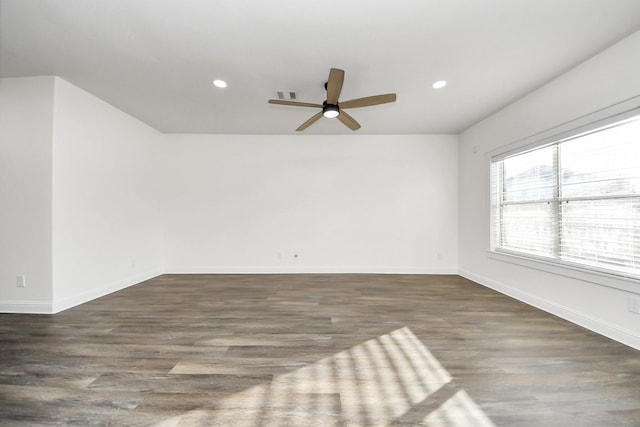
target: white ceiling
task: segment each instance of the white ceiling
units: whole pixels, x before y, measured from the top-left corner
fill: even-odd
[[[500,109],[640,28],[640,0],[403,0],[393,1],[351,0],[233,0],[0,0],[0,75],[4,77],[58,75],[158,129],[170,133],[290,134],[316,110],[266,104],[278,89],[296,90],[301,101],[321,103],[325,95],[323,85],[332,66],[347,71],[341,101],[393,91],[398,95],[397,103],[348,110],[363,126],[357,133],[384,134],[458,133],[479,120]],[[336,120],[322,119],[304,132],[310,134],[348,134],[353,132]],[[450,84],[439,92],[431,88],[432,82],[445,78]],[[211,85],[213,78],[225,79],[229,85],[224,91]]]

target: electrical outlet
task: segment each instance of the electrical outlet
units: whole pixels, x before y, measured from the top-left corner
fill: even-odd
[[[640,314],[640,297],[636,296],[628,296],[627,303],[629,312],[637,314]]]
[[[24,275],[20,275],[16,276],[16,286],[19,287],[25,287],[26,285],[26,276]]]

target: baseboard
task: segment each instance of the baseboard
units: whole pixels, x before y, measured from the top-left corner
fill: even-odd
[[[351,274],[427,274],[450,275],[457,275],[458,271],[457,267],[436,267],[432,268],[416,267],[391,267],[369,266],[171,266],[164,269],[166,274]]]
[[[52,304],[51,302],[41,301],[18,301],[7,300],[3,301],[0,301],[0,313],[23,314],[53,314]]]
[[[55,314],[68,309],[120,290],[134,285],[162,274],[161,270],[128,277],[82,293],[55,300],[53,302],[41,301],[0,301],[0,313],[31,314]]]
[[[155,271],[133,276],[78,294],[55,300],[51,302],[45,301],[0,301],[0,313],[33,314],[55,314],[109,294],[126,288],[158,276],[162,274],[429,274],[452,275],[458,274],[458,268],[452,268],[382,267],[357,267],[276,267],[272,266],[262,267],[241,267],[201,266],[197,267],[189,266],[168,267],[165,271]]]
[[[636,349],[640,350],[640,336],[637,332],[629,330],[590,315],[539,297],[505,284],[471,272],[463,269],[460,269],[458,274],[463,277],[532,306],[547,312],[609,338]]]
[[[153,271],[132,276],[119,280],[110,283],[101,287],[89,290],[85,292],[60,299],[56,299],[52,304],[52,313],[57,313],[90,301],[145,281],[163,274],[161,271]]]

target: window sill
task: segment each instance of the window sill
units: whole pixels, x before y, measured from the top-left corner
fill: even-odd
[[[489,258],[547,272],[554,274],[579,280],[607,287],[634,293],[640,293],[640,280],[636,278],[620,275],[603,271],[576,266],[550,260],[504,251],[495,251],[489,250],[487,254]]]

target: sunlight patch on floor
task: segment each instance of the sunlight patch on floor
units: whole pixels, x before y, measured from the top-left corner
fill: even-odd
[[[465,426],[468,427],[495,427],[494,423],[489,419],[475,403],[465,390],[459,390],[456,394],[449,399],[437,409],[426,416],[423,420],[422,425],[433,427]]]
[[[419,414],[416,425],[435,426],[467,426],[490,427],[494,425],[465,390],[456,388],[449,373],[408,327],[403,327],[291,372],[275,376],[270,384],[260,384],[227,397],[215,409],[197,410],[163,421],[155,426],[160,427],[199,424],[213,426],[257,427],[291,425],[300,426],[336,426],[340,425],[385,426],[393,422],[402,423],[410,412],[412,422]],[[445,387],[453,389],[451,397],[434,410],[428,405],[429,397]]]

